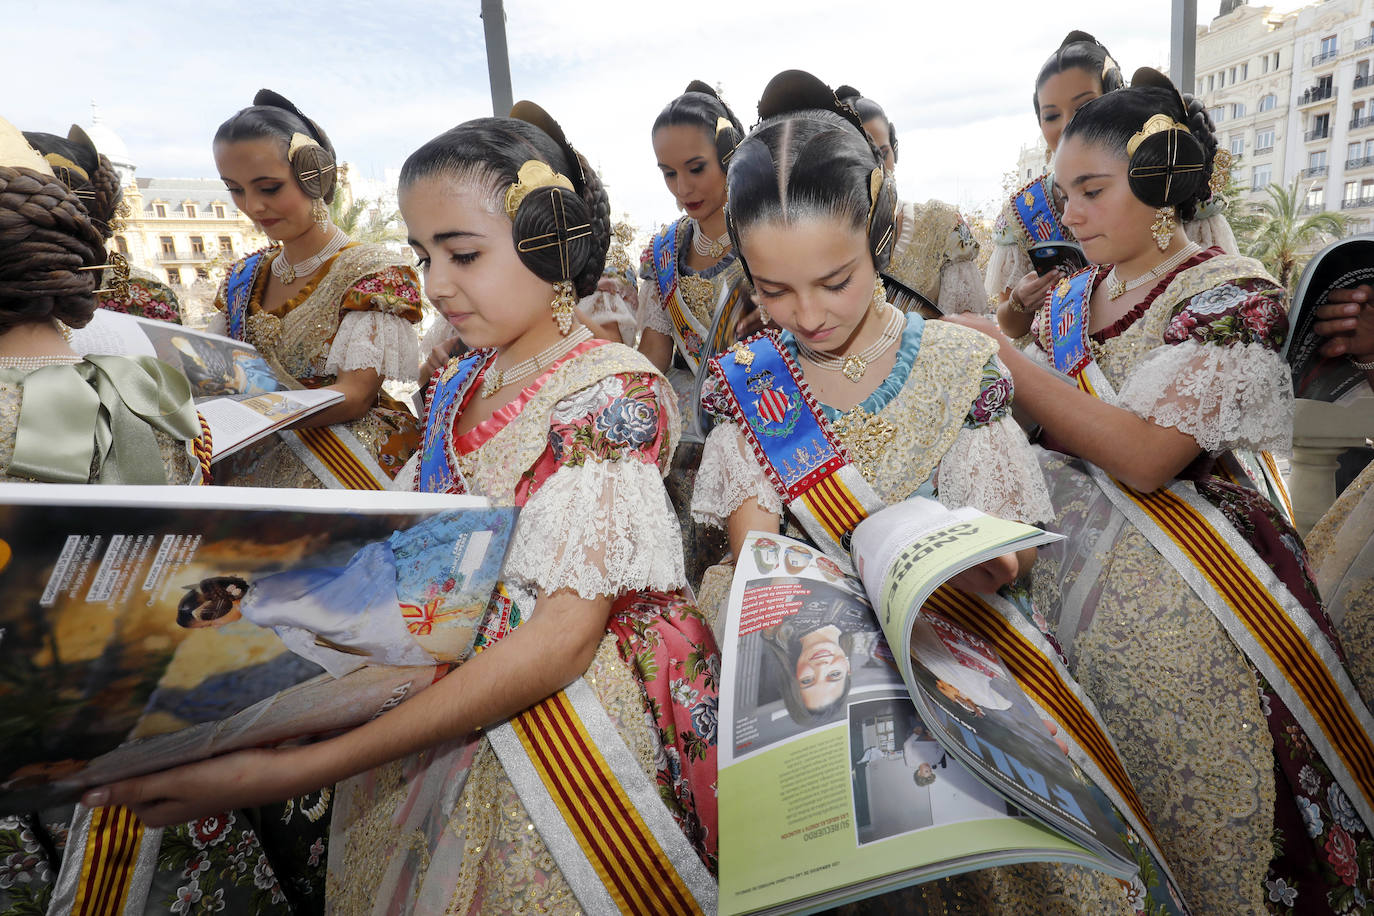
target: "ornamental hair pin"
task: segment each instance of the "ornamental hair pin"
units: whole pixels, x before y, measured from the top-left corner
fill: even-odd
[[[114,293],[113,299],[127,301],[131,298],[130,288],[131,270],[127,259],[123,254],[116,253],[111,256],[110,263],[79,268],[80,271],[104,270],[112,267],[114,280],[110,286],[96,289],[93,293]]]
[[[569,178],[555,171],[545,162],[535,159],[526,161],[519,169],[516,181],[509,186],[505,195],[504,205],[508,217],[513,220],[523,200],[533,191],[542,187],[558,187],[570,191],[575,191],[574,186]]]
[[[1188,127],[1164,113],[1157,113],[1149,118],[1143,127],[1128,140],[1126,147],[1127,155],[1133,156],[1142,143],[1149,137],[1162,132],[1173,130],[1179,130],[1191,134]]]
[[[1223,195],[1230,182],[1232,170],[1235,158],[1228,149],[1218,149],[1213,158],[1213,172],[1209,180],[1209,189],[1213,197],[1219,197]]]

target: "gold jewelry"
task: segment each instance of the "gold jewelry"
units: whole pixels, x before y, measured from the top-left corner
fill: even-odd
[[[322,198],[316,198],[312,201],[311,210],[312,218],[318,227],[322,230],[326,229],[329,223],[329,214],[326,205]]]
[[[520,205],[528,194],[538,188],[552,186],[559,187],[569,191],[575,191],[574,186],[569,178],[555,171],[546,163],[540,160],[531,159],[526,161],[519,169],[516,181],[509,186],[505,194],[504,205],[508,217],[513,220]]]
[[[1175,212],[1173,207],[1162,207],[1156,210],[1156,217],[1151,226],[1151,233],[1160,252],[1168,249],[1176,228]]]
[[[535,374],[548,366],[583,342],[592,337],[591,331],[585,326],[580,326],[577,332],[564,337],[534,356],[525,360],[506,370],[491,367],[485,376],[479,393],[482,398],[489,398],[506,386]]]
[[[1121,282],[1114,264],[1106,279],[1107,292],[1109,299],[1114,300],[1130,291],[1167,274],[1179,264],[1202,249],[1200,245],[1191,241],[1174,255],[1142,274],[1129,281]]]
[[[1230,182],[1231,174],[1235,159],[1229,149],[1218,149],[1213,158],[1213,171],[1209,181],[1209,188],[1213,197],[1222,197]]]
[[[818,368],[828,371],[840,371],[850,382],[858,382],[864,375],[869,364],[883,353],[901,336],[906,320],[904,313],[894,307],[890,307],[890,313],[887,321],[877,340],[861,352],[840,357],[815,351],[798,341],[799,352]]]
[[[718,294],[712,281],[698,275],[685,273],[678,275],[677,288],[684,305],[704,324],[709,325],[713,318],[713,314]]]
[[[1374,358],[1367,362],[1362,362],[1356,358],[1354,354],[1348,354],[1348,358],[1351,364],[1356,368],[1362,371],[1368,372],[1374,370]]]
[[[766,325],[773,323],[772,317],[768,312],[762,301],[758,301],[758,311],[763,324]]]
[[[888,304],[886,289],[883,283],[881,273],[875,277],[875,285],[870,305],[870,308],[875,311],[881,309],[883,305]]]
[[[56,328],[62,336],[65,342],[70,343],[72,339],[72,328],[59,319],[54,318],[53,321]]]
[[[735,364],[743,366],[746,371],[750,369],[755,358],[753,352],[741,341],[736,341],[729,349]]]
[[[0,356],[0,369],[17,369],[27,371],[31,371],[48,366],[57,365],[73,365],[82,361],[84,357],[73,355],[53,355],[49,356]]]
[[[294,265],[286,260],[284,248],[280,249],[271,264],[272,274],[285,284],[290,284],[299,279],[311,276],[320,269],[327,260],[335,255],[349,243],[349,237],[342,229],[335,227],[333,235],[321,250]]]
[[[693,232],[692,244],[694,251],[701,256],[713,259],[719,259],[728,251],[732,244],[728,230],[715,240],[706,236],[699,222],[691,217]]]
[[[566,337],[571,332],[577,300],[572,282],[564,279],[554,284],[555,296],[551,304],[551,309],[561,335]]]
[[[113,272],[113,281],[110,286],[96,289],[93,293],[113,293],[113,298],[118,300],[127,301],[131,298],[129,281],[131,277],[131,270],[127,259],[123,254],[114,253],[108,264],[81,268],[79,270],[102,270],[106,268],[111,268]]]
[[[863,476],[870,479],[878,459],[885,451],[896,433],[896,426],[882,417],[870,413],[861,406],[855,406],[841,415],[832,425],[832,430],[845,446],[851,458]]]
[[[1036,307],[1023,304],[1016,295],[1014,286],[1008,294],[1008,303],[1012,311],[1023,314],[1031,313],[1036,311]]]
[[[1170,130],[1179,130],[1191,134],[1190,130],[1186,125],[1176,121],[1168,115],[1163,113],[1157,113],[1149,118],[1143,127],[1128,140],[1126,150],[1128,157],[1133,156],[1136,151],[1146,139],[1154,134]]]

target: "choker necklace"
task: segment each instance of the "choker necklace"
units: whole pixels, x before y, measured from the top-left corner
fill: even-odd
[[[551,364],[581,343],[593,337],[591,331],[584,325],[579,325],[572,333],[534,356],[519,363],[511,368],[503,370],[492,367],[487,370],[479,395],[484,398],[491,397],[504,387],[533,375]]]
[[[16,369],[31,371],[48,366],[57,365],[72,365],[83,361],[83,357],[75,355],[52,355],[50,356],[0,356],[0,369]]]
[[[311,276],[331,257],[344,248],[349,242],[349,236],[341,229],[334,226],[334,234],[319,252],[293,265],[287,261],[283,246],[271,263],[271,271],[283,284],[290,284],[301,278]]]
[[[1127,292],[1165,275],[1176,266],[1202,249],[1196,242],[1190,242],[1178,252],[1148,271],[1128,281],[1121,281],[1114,264],[1106,279],[1108,299],[1115,300]]]
[[[692,243],[694,251],[701,256],[716,259],[721,258],[732,245],[728,230],[717,239],[712,239],[706,236],[700,224],[695,219],[691,219],[693,230],[693,236]]]
[[[840,357],[822,353],[813,350],[797,340],[799,352],[818,368],[828,371],[839,371],[852,382],[857,382],[863,377],[869,364],[886,350],[900,337],[905,324],[905,314],[894,307],[888,305],[889,315],[887,322],[877,340],[861,352]]]

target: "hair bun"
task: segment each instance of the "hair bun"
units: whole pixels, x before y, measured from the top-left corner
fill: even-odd
[[[553,283],[577,279],[597,253],[596,234],[591,210],[580,194],[554,186],[544,186],[531,191],[520,204],[513,221],[513,232],[517,253],[523,264],[543,280]]]
[[[719,101],[720,97],[717,91],[703,80],[692,79],[684,90],[684,93],[689,92],[694,92],[704,94],[716,99]]]
[[[520,100],[513,105],[509,117],[533,125],[551,138],[559,147],[567,160],[569,171],[567,175],[580,195],[586,188],[586,179],[582,170],[582,159],[569,142],[561,126],[546,110],[532,101]]]
[[[835,89],[835,96],[842,101],[848,102],[852,99],[863,98],[862,93],[856,88],[847,84],[845,84]]]
[[[1189,130],[1173,127],[1156,131],[1143,138],[1130,158],[1128,169],[1128,182],[1134,194],[1145,203],[1154,207],[1177,206],[1196,200],[1201,188],[1205,187],[1208,175],[1206,149]]]
[[[1081,30],[1071,30],[1061,42],[1060,47],[1061,49],[1071,44],[1082,42],[1102,46],[1100,42],[1091,34]]]
[[[307,116],[295,105],[283,96],[269,89],[264,88],[259,90],[253,98],[253,105],[279,108],[292,113],[306,125],[314,139],[330,153],[331,157],[335,156],[335,151],[328,137],[320,126]]]
[[[839,114],[864,134],[862,120],[852,105],[841,101],[829,86],[809,72],[798,70],[788,70],[779,73],[771,79],[765,88],[758,103],[758,114],[763,120],[805,110],[823,110]]]

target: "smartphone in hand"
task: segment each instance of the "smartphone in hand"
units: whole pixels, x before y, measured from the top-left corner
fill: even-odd
[[[1066,274],[1070,275],[1087,266],[1088,262],[1080,247],[1076,243],[1055,241],[1057,242],[1042,242],[1031,246],[1027,251],[1036,273],[1043,276],[1055,267],[1061,267]]]

